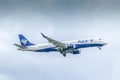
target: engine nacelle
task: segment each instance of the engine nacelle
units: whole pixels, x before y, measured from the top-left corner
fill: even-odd
[[[72,44],[67,44],[66,47],[68,49],[74,48],[74,45]]]
[[[80,54],[81,51],[77,50],[75,50],[74,49],[73,54]]]
[[[62,47],[58,47],[57,50],[61,52],[62,50],[63,52],[63,48]]]

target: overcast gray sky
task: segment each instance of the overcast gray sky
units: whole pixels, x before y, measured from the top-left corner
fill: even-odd
[[[119,46],[120,36],[119,38],[120,30],[120,0],[1,0],[0,3],[0,80],[89,80],[120,80],[120,57],[119,50],[120,44]],[[81,55],[76,55],[68,54],[65,58],[60,54],[56,52],[44,53],[26,52],[18,51],[17,48],[12,44],[19,43],[18,34],[22,33],[33,43],[38,44],[36,43],[41,43],[48,42],[39,34],[42,32],[50,37],[59,41],[71,40],[80,39],[101,38],[105,40],[109,43],[108,45],[103,47],[101,51],[96,48],[81,49]]]

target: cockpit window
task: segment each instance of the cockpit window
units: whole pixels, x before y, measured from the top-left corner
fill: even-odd
[[[93,42],[92,38],[90,41],[91,42]]]

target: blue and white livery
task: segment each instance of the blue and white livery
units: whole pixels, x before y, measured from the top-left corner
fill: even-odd
[[[66,54],[70,53],[75,54],[80,54],[81,51],[78,49],[92,47],[98,47],[101,51],[101,47],[107,44],[107,43],[100,39],[96,40],[98,39],[83,40],[76,40],[68,41],[60,42],[49,37],[48,37],[45,35],[41,33],[42,36],[46,39],[47,39],[49,43],[39,44],[34,44],[30,42],[21,34],[18,35],[20,40],[21,45],[17,44],[13,44],[20,48],[17,49],[19,50],[26,51],[41,52],[48,52],[55,51],[60,52],[65,58]]]

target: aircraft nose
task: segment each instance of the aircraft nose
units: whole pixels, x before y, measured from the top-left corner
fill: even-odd
[[[107,45],[109,43],[105,42],[104,41],[104,45]]]

